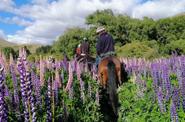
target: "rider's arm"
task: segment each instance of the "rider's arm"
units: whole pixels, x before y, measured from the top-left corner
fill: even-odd
[[[101,47],[101,41],[98,39],[96,47],[96,51],[97,55],[100,55]]]

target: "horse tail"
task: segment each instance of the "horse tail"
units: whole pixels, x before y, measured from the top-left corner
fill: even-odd
[[[118,99],[117,88],[116,81],[117,83],[116,79],[117,81],[116,70],[115,65],[113,61],[109,61],[107,65],[108,69],[108,77],[109,75],[108,80],[107,89],[109,96],[109,97],[113,111],[116,116],[117,116],[118,112],[117,113],[118,103]]]

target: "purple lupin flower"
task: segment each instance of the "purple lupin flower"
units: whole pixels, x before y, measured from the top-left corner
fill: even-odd
[[[181,89],[182,87],[182,83],[183,81],[182,80],[183,76],[182,71],[182,67],[179,63],[180,63],[179,61],[178,64],[176,64],[177,66],[176,73],[178,81],[179,88]]]
[[[25,101],[24,103],[23,101],[24,109],[24,118],[25,120],[23,121],[28,122],[29,122],[29,109],[27,101]]]
[[[34,71],[32,69],[31,74],[31,78],[33,90],[36,90],[37,85],[36,87],[37,82],[36,84],[37,81],[36,80],[36,75]]]
[[[169,59],[171,70],[172,73],[175,73],[177,68],[176,65],[173,64],[176,64],[177,56],[173,54],[172,55],[170,59]]]
[[[178,70],[176,71],[179,71],[177,74],[178,79],[179,83],[180,92],[182,97],[182,105],[185,112],[185,89],[184,91],[185,87],[185,58],[183,57],[182,56],[179,60],[179,64],[181,65],[178,65]]]
[[[170,108],[171,121],[174,122],[178,122],[178,117],[175,104],[173,100],[172,101]]]
[[[28,70],[26,73],[27,87],[27,91],[28,99],[30,106],[31,111],[30,112],[32,115],[31,119],[32,117],[32,122],[36,122],[36,118],[37,120],[36,115],[35,106],[35,102],[32,92],[32,87],[31,74]]]
[[[35,85],[35,91],[36,101],[36,105],[39,105],[41,102],[41,98],[40,89],[41,85],[40,87],[40,81],[37,75],[32,71],[32,75],[34,75],[34,77],[35,83],[34,81]]]
[[[23,59],[22,58],[18,58],[18,69],[20,76],[20,83],[21,91],[22,99],[24,107],[24,117],[26,122],[30,121],[29,120],[29,111],[28,108],[29,110],[28,106],[28,102],[27,99],[28,101],[27,91],[27,87],[26,74],[26,70],[24,66]]]
[[[29,102],[31,100],[32,92],[32,88],[31,77],[31,73],[27,71],[26,72],[26,77],[27,85],[26,83],[27,87],[27,92]]]
[[[182,100],[182,105],[185,112],[185,83],[183,81],[181,90]]]
[[[164,98],[163,94],[162,89],[160,86],[157,92],[157,97],[160,110],[162,113],[166,112],[166,108],[165,107],[163,98]]]
[[[157,63],[153,63],[151,66],[151,73],[153,81],[153,87],[155,91],[156,95],[157,94],[157,90],[159,82],[160,77],[158,69],[159,69],[159,67]]]
[[[136,83],[138,88],[137,91],[137,96],[141,98],[144,96],[144,92],[146,89],[146,85],[145,81],[141,79],[141,75],[139,74],[137,74],[136,79]]]
[[[56,61],[55,64],[56,69],[60,69],[61,67],[61,65],[59,61]]]
[[[170,98],[171,92],[171,85],[170,80],[169,76],[170,78],[169,74],[169,70],[168,66],[164,64],[162,67],[162,77],[163,81],[165,84],[166,100],[167,102]]]
[[[36,122],[37,121],[36,112],[35,104],[35,100],[33,96],[31,96],[31,102],[30,100],[31,106],[32,118],[32,122]]]
[[[6,84],[4,85],[5,89],[5,97],[10,97],[10,95],[7,85]]]
[[[177,87],[174,87],[173,94],[172,95],[172,99],[174,103],[178,110],[180,107],[180,103],[179,90]]]
[[[7,122],[7,116],[8,118],[7,113],[7,107],[4,99],[5,95],[4,86],[4,73],[3,75],[4,66],[3,68],[1,64],[0,71],[0,122]]]
[[[57,80],[55,79],[53,83],[53,88],[54,86],[53,90],[56,104],[58,103],[58,94],[59,84]]]
[[[69,67],[68,68],[69,65],[68,60],[66,55],[64,55],[64,58],[62,62],[62,65],[65,71],[67,71]]]
[[[52,121],[52,117],[51,106],[51,99],[52,89],[50,76],[47,83],[48,83],[47,87],[48,85],[47,89],[46,102],[47,116],[47,120],[45,121],[50,122]]]
[[[64,88],[63,84],[64,82],[64,70],[62,70],[61,73],[60,78],[61,76],[62,87]]]
[[[12,65],[10,65],[10,70],[12,78],[14,91],[14,103],[15,101],[16,105],[19,105],[19,100],[18,91],[17,87],[18,88],[16,75],[15,72],[14,66]]]

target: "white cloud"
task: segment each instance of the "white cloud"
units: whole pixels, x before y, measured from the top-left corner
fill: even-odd
[[[15,16],[11,18],[9,17],[5,17],[7,18],[0,17],[0,22],[6,23],[9,24],[16,24],[20,26],[29,26],[33,23],[29,21],[24,19],[25,18],[21,18],[17,16]]]
[[[0,12],[1,10],[4,11],[12,11],[13,9],[14,4],[15,5],[13,1],[11,0],[0,0]]]
[[[78,0],[80,1],[72,0],[65,0],[55,1],[46,4],[45,1],[41,4],[36,3],[32,5],[25,5],[14,11],[14,13],[20,16],[30,18],[34,20],[34,22],[32,25],[28,26],[23,30],[22,31],[18,31],[15,35],[9,35],[8,38],[9,41],[18,41],[23,43],[28,42],[26,38],[30,38],[34,42],[46,43],[46,41],[48,41],[47,43],[51,43],[57,36],[64,32],[65,29],[70,27],[77,26],[84,26],[85,21],[85,17],[89,14],[92,13],[98,9],[103,9],[110,8],[114,10],[116,10],[121,13],[124,12],[128,12],[131,7],[135,4],[134,0],[130,0],[129,2],[126,2],[126,0],[114,0],[110,1],[88,0]],[[21,39],[17,37],[19,37],[20,35]]]
[[[184,12],[185,12],[185,0],[152,0],[154,1],[149,1],[142,4],[136,6],[133,11],[132,16],[136,18],[141,18],[145,16],[156,19],[172,16],[179,13]]]
[[[85,22],[85,17],[99,9],[101,10],[109,8],[116,12],[129,15],[136,18],[141,18],[145,16],[151,17],[156,19],[171,16],[180,12],[184,12],[185,4],[185,0],[154,0],[146,2],[140,2],[143,0],[59,0],[55,1],[49,0],[32,0],[32,3],[18,7],[10,0],[3,5],[7,5],[7,10],[13,13],[22,18],[11,18],[10,20],[17,24],[22,25],[27,27],[23,30],[19,30],[15,35],[8,35],[8,40],[20,43],[34,42],[45,43],[51,43],[57,37],[64,32],[65,29],[71,27],[76,26],[80,26],[80,27],[84,26]],[[26,20],[23,18],[28,18],[32,20],[32,22]],[[0,6],[0,11],[1,10],[1,4]]]

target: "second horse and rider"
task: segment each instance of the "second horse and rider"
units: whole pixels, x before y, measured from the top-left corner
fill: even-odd
[[[112,36],[108,33],[107,32],[105,28],[101,26],[96,29],[97,38],[96,51],[96,58],[95,62],[96,68],[98,71],[98,66],[102,58],[103,59],[105,57],[111,56],[115,55],[114,40]],[[77,46],[76,51],[75,58],[80,62],[85,61],[83,60],[91,55],[89,55],[90,49],[89,51],[90,47],[90,44],[89,46],[88,39],[85,37],[84,37],[81,43]]]

